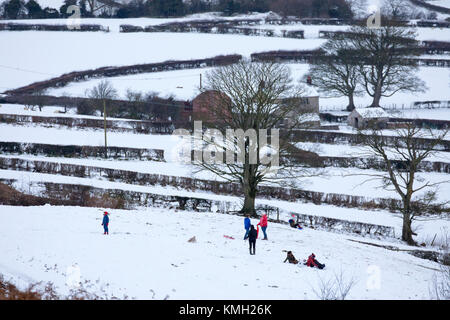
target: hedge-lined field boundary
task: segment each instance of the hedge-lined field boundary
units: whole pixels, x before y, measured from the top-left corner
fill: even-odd
[[[10,158],[0,157],[0,169],[32,172],[48,174],[53,174],[73,177],[97,179],[104,179],[110,181],[128,183],[126,184],[149,186],[169,186],[186,190],[197,191],[206,191],[222,195],[230,195],[240,197],[243,193],[239,184],[233,183],[176,176],[172,176],[159,174],[143,173],[133,171],[72,164],[35,160],[29,160],[17,158]],[[388,198],[375,198],[353,195],[328,193],[290,188],[285,188],[273,186],[258,186],[258,196],[267,199],[281,200],[292,202],[300,201],[313,203],[317,205],[325,204],[348,208],[377,209],[389,210],[396,213],[401,206],[401,201],[396,199]],[[427,209],[422,212],[422,214],[438,214],[442,213],[442,208],[438,206],[427,206]],[[420,205],[418,202],[412,205]]]

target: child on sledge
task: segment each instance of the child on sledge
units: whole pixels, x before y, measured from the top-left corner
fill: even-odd
[[[107,235],[109,234],[108,226],[109,224],[109,219],[108,212],[105,211],[104,214],[103,218],[102,225],[104,229],[104,234]]]
[[[308,258],[307,262],[305,264],[309,267],[316,267],[320,269],[323,269],[325,266],[325,264],[322,264],[318,262],[315,258],[315,256],[313,252]]]

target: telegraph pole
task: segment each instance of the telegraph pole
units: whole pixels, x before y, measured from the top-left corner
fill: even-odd
[[[104,111],[103,109],[104,119],[104,131],[105,147],[105,160],[107,157],[107,133],[106,116],[106,103],[105,99],[103,99],[103,103]]]

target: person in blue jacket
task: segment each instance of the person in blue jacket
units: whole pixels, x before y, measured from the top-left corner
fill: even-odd
[[[109,219],[108,212],[105,211],[104,214],[103,218],[102,225],[104,229],[104,233],[105,235],[109,234],[108,226],[109,224]]]
[[[251,223],[251,221],[249,215],[246,215],[246,218],[244,220],[244,227],[246,231],[244,238],[244,240],[248,239]]]

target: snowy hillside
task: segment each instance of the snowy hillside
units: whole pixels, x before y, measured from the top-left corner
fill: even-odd
[[[320,290],[336,281],[352,286],[346,299],[436,299],[432,292],[437,275],[448,257],[450,174],[450,133],[434,144],[435,135],[444,134],[450,123],[450,28],[417,27],[417,40],[433,42],[418,57],[417,77],[427,87],[380,98],[380,106],[387,111],[379,126],[387,147],[384,156],[369,154],[367,143],[356,128],[366,120],[363,113],[356,124],[349,122],[374,100],[367,92],[354,97],[355,112],[346,111],[348,97],[317,90],[320,73],[308,74],[317,51],[327,40],[321,31],[347,31],[350,25],[334,25],[334,20],[314,23],[270,24],[273,12],[220,17],[215,12],[177,18],[83,19],[82,24],[100,24],[105,30],[88,32],[56,31],[0,31],[0,43],[7,44],[0,52],[0,237],[0,276],[22,288],[37,282],[52,282],[61,296],[67,296],[80,281],[89,292],[108,299],[271,300],[323,299]],[[244,241],[244,218],[238,213],[244,202],[244,184],[229,181],[223,172],[199,171],[199,167],[182,161],[186,154],[191,155],[191,139],[173,134],[175,128],[190,128],[192,116],[203,109],[197,97],[207,82],[208,74],[219,66],[237,62],[242,57],[203,59],[235,54],[241,55],[247,62],[256,52],[301,51],[298,56],[274,56],[304,90],[301,99],[272,99],[270,110],[281,101],[294,100],[301,107],[305,104],[315,107],[310,128],[295,126],[287,137],[292,154],[280,157],[282,165],[293,162],[303,171],[280,177],[281,183],[264,180],[258,184],[255,200],[256,215],[269,214],[268,241],[257,239],[255,256],[248,253],[248,241]],[[167,23],[219,19],[259,19],[259,24],[245,22],[235,28],[251,28],[253,32],[234,34],[209,33],[196,29],[161,32],[120,32],[123,24],[142,27]],[[402,215],[402,195],[382,178],[390,167],[406,174],[414,163],[414,194],[408,208],[417,213],[410,230],[414,241],[402,240],[405,219]],[[105,104],[106,118],[99,103],[105,97],[94,99],[86,94],[106,80],[118,93]],[[302,262],[312,253],[327,267],[323,270],[283,263],[288,249]],[[404,144],[398,129],[407,128],[407,121],[428,130],[417,139],[408,139]],[[1,21],[29,24],[65,25],[68,19],[28,19]],[[361,18],[367,16],[381,1],[371,0],[353,8]],[[251,104],[265,88],[265,81],[258,78],[255,87],[241,86],[251,93]],[[431,147],[434,151],[418,164],[407,157]],[[110,212],[110,235],[104,235],[101,224],[104,209]],[[304,31],[304,38],[284,38],[284,31]],[[362,70],[371,66],[360,63],[358,88],[365,92]],[[63,1],[39,0],[40,5],[59,8]],[[287,225],[290,218],[297,218],[304,228],[300,231]],[[130,97],[130,90],[143,96]],[[272,30],[267,35],[255,29]],[[449,1],[434,0],[443,6]],[[410,143],[417,143],[411,152]]]
[[[26,283],[37,281],[52,281],[62,294],[67,294],[72,285],[79,281],[85,283],[85,287],[101,296],[144,299],[238,299],[266,300],[271,299],[319,299],[313,291],[320,292],[321,282],[334,281],[335,275],[342,275],[345,283],[355,280],[355,285],[349,293],[347,299],[428,299],[433,276],[439,268],[437,264],[412,256],[405,252],[396,252],[351,241],[357,238],[308,229],[300,230],[281,225],[270,224],[267,230],[269,241],[257,240],[255,256],[249,255],[247,241],[242,240],[244,234],[243,219],[236,216],[153,209],[146,209],[130,211],[111,210],[110,235],[103,235],[101,228],[102,211],[94,208],[64,207],[34,207],[26,208],[2,206],[0,212],[0,236],[2,261],[0,265],[0,272],[19,281],[24,287]],[[286,253],[282,250],[292,250],[296,258],[302,261],[313,252],[319,261],[326,264],[326,269],[322,270],[284,263]],[[187,242],[195,236],[196,242]]]

